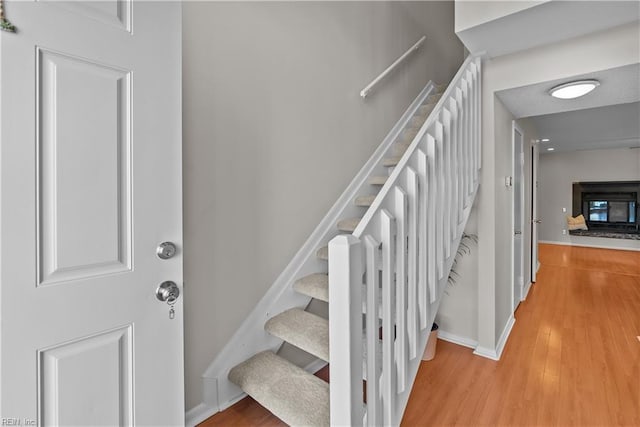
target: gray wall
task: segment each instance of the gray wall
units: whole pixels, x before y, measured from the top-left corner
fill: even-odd
[[[463,61],[463,48],[453,32],[453,2],[185,2],[183,6],[184,185],[186,408],[192,408],[201,401],[200,376],[269,287],[427,81],[448,82]],[[428,38],[421,51],[393,75],[366,101],[360,100],[359,91],[424,34]]]
[[[614,149],[579,151],[540,154],[539,167],[539,214],[541,221],[539,237],[541,241],[569,244],[619,248],[633,248],[640,249],[640,242],[618,239],[598,238],[579,236],[563,235],[562,230],[567,229],[566,216],[572,212],[572,182],[588,181],[611,181],[640,180],[640,149]],[[562,212],[563,207],[567,208],[567,213]]]

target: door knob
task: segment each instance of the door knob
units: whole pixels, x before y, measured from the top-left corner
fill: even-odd
[[[513,234],[517,235],[521,235],[523,233],[519,230],[517,230],[513,232],[515,233]]]
[[[171,281],[166,281],[161,283],[158,287],[156,291],[156,296],[158,300],[172,304],[176,301],[180,294],[179,288],[175,282]]]
[[[533,220],[534,223],[539,224],[542,222],[540,219],[537,219]]]
[[[172,258],[176,254],[177,250],[176,245],[171,242],[163,242],[156,248],[156,253],[159,258],[164,260]]]

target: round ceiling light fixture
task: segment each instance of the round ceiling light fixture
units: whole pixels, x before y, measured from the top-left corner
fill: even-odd
[[[600,82],[596,80],[581,80],[562,84],[557,86],[556,86],[549,91],[549,94],[554,97],[562,99],[574,99],[585,95],[593,90],[600,85]]]

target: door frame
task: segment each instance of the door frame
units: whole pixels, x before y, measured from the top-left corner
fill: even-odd
[[[532,284],[536,282],[537,275],[537,271],[540,265],[538,254],[538,232],[539,234],[538,226],[539,222],[538,213],[538,175],[539,153],[539,144],[533,141],[531,149],[531,212],[530,243],[531,247],[530,268],[530,278]]]
[[[512,313],[517,309],[515,287],[516,289],[515,276],[516,259],[515,252],[515,217],[516,207],[515,188],[516,182],[519,182],[520,188],[520,195],[519,199],[520,207],[520,220],[521,228],[525,227],[525,216],[524,211],[525,203],[524,188],[525,190],[524,173],[524,132],[514,119],[512,122],[511,165],[512,186],[511,211],[511,274],[511,278],[512,282],[511,287],[512,291],[511,298],[513,306]],[[524,267],[525,263],[524,250],[524,234],[520,234],[520,262],[521,282],[519,286],[520,295],[518,297],[518,301],[523,301],[524,281]],[[519,180],[515,180],[516,174],[516,148],[520,155],[518,160],[520,163]],[[516,130],[520,135],[519,149],[516,146]]]

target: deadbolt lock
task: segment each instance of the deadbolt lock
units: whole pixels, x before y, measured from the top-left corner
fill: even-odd
[[[159,258],[164,260],[172,258],[176,253],[177,249],[174,243],[170,242],[162,242],[157,248],[156,253]]]

